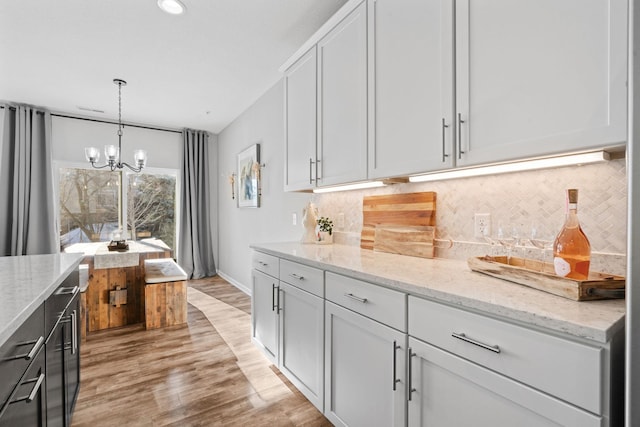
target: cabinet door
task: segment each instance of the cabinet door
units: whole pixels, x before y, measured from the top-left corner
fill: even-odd
[[[46,414],[46,398],[44,392],[46,386],[45,363],[45,352],[43,347],[38,352],[26,373],[12,394],[10,399],[4,411],[0,416],[0,427],[11,427],[24,426],[35,427],[47,425]]]
[[[318,43],[319,77],[319,134],[318,138],[319,146],[318,185],[332,185],[367,179],[367,29],[366,2],[363,2]]]
[[[79,337],[80,326],[79,311],[80,313],[79,296],[79,292],[74,298],[67,309],[65,318],[64,329],[65,340],[64,345],[65,373],[65,409],[66,425],[71,425],[72,416],[79,390],[80,380],[80,335]]]
[[[371,92],[375,101],[370,110],[374,116],[374,126],[370,136],[369,165],[370,176],[377,178],[411,174],[451,167],[453,163],[453,26],[453,2],[442,0],[370,0],[370,34],[374,34],[370,59],[370,78],[374,83]]]
[[[285,191],[292,191],[313,188],[315,184],[316,168],[316,114],[317,92],[316,74],[317,70],[316,49],[314,46],[287,71],[284,78],[285,98]]]
[[[46,374],[47,378],[46,385],[47,425],[49,427],[65,426],[65,380],[64,351],[64,323],[59,322],[55,327],[48,338],[45,346],[46,356]]]
[[[325,415],[334,425],[347,426],[404,426],[406,421],[405,412],[405,375],[406,335],[384,325],[327,301],[325,305]]]
[[[456,2],[457,108],[460,143],[459,166],[623,144],[626,140],[627,18],[626,0],[496,0],[480,1],[461,0]]]
[[[409,336],[409,371],[408,422],[409,427],[420,426],[552,426],[583,427],[604,425],[601,418],[514,381]]]
[[[322,412],[324,399],[324,351],[324,304],[323,299],[285,283],[280,282],[280,369],[301,392]]]
[[[278,364],[278,303],[277,298],[279,298],[278,285],[278,280],[259,271],[253,270],[252,273],[252,329],[252,341],[262,348],[266,355],[274,364]]]

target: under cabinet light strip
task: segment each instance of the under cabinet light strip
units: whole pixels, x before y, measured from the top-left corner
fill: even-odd
[[[593,152],[578,154],[554,157],[517,162],[492,165],[488,166],[461,169],[434,173],[408,177],[410,182],[425,182],[468,177],[488,175],[522,171],[534,170],[592,163],[607,161],[610,159],[609,153],[602,151]]]
[[[313,193],[326,193],[331,192],[352,190],[372,188],[381,187],[387,185],[380,181],[372,181],[370,182],[364,182],[353,184],[335,186],[329,187],[325,187],[313,189]]]

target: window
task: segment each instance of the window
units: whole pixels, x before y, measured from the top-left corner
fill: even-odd
[[[165,242],[169,247],[174,248],[175,234],[175,204],[176,182],[176,176],[156,174],[140,173],[142,174],[127,174],[128,179],[127,200],[127,224],[130,235],[139,238],[155,237]]]
[[[62,167],[59,174],[60,238],[61,250],[75,243],[87,242],[110,241],[125,217],[129,239],[137,239],[153,237],[161,240],[174,250],[176,227],[176,171],[161,173],[148,172],[138,174],[106,171],[102,170]],[[127,191],[121,192],[122,187]]]

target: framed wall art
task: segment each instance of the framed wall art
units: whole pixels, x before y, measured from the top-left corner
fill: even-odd
[[[238,189],[237,194],[239,207],[251,207],[255,208],[259,207],[260,199],[259,189],[260,171],[260,144],[254,144],[238,154],[237,159],[237,176],[236,181],[238,185]]]

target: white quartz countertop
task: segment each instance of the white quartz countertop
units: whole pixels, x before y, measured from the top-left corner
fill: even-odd
[[[320,245],[291,242],[287,243],[268,243],[251,245],[253,249],[282,258],[363,280],[418,296],[425,297],[452,305],[474,310],[514,321],[605,343],[618,331],[624,327],[625,300],[605,300],[578,302],[550,294],[524,286],[471,271],[466,262],[446,259],[428,259],[364,250],[354,246],[340,245]]]
[[[0,277],[0,316],[0,346],[4,343],[31,314],[47,299],[69,274],[79,265],[83,258],[82,254],[53,254],[51,255],[39,255],[0,257],[0,269],[2,273]]]

